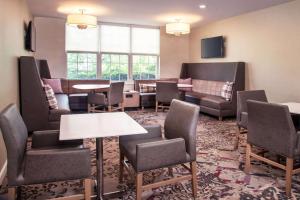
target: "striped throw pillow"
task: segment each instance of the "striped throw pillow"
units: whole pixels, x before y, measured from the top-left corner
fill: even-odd
[[[227,101],[231,100],[233,88],[233,82],[228,82],[228,81],[223,85],[221,93],[221,97],[223,97]]]
[[[55,96],[54,92],[52,88],[49,84],[44,84],[44,89],[47,99],[49,106],[50,109],[58,109],[58,105],[57,100]]]

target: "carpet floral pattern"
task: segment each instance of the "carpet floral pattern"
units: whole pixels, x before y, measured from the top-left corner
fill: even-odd
[[[226,119],[222,121],[200,114],[197,130],[197,157],[198,199],[209,199],[213,200],[218,199],[245,199],[249,200],[264,199],[288,199],[285,194],[284,189],[285,180],[283,171],[264,164],[260,162],[253,161],[250,175],[245,174],[243,171],[245,156],[245,144],[246,138],[244,134],[238,139],[236,132],[235,120],[231,119]],[[104,145],[105,187],[110,188],[118,187],[127,190],[122,199],[135,199],[135,188],[133,183],[129,176],[125,174],[125,182],[121,185],[117,184],[119,170],[118,161],[119,163],[118,138],[107,138]],[[81,181],[66,181],[40,185],[27,186],[21,187],[22,199],[44,199],[65,196],[72,194],[82,192]],[[190,182],[187,181],[173,185],[162,187],[149,191],[143,192],[143,199],[152,200],[165,200],[170,199],[179,200],[192,199]],[[131,111],[127,113],[140,123],[144,125],[153,124],[158,124],[163,125],[166,113],[156,113],[152,110],[146,110],[144,111]],[[167,170],[153,170],[145,174],[144,182],[151,182],[160,180],[167,177]],[[293,176],[292,197],[289,199],[300,199],[300,180],[299,176]],[[96,172],[95,154],[95,140],[86,140],[85,145],[91,147],[92,157],[92,171],[94,177]],[[180,167],[177,167],[173,170],[176,176],[187,172]],[[7,190],[4,185],[0,191],[4,194]]]

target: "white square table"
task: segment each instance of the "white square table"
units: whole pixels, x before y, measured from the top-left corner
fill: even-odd
[[[300,115],[300,103],[292,102],[288,102],[286,103],[282,103],[280,104],[288,106],[290,113],[296,114]]]
[[[92,138],[96,138],[97,164],[97,197],[102,200],[104,198],[103,181],[103,137],[111,137],[127,135],[142,134],[148,133],[144,128],[128,115],[123,112],[114,112],[112,113],[97,113],[81,114],[63,115],[61,116],[60,131],[59,140],[71,140]]]

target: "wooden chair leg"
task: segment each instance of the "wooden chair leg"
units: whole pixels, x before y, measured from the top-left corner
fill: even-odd
[[[89,200],[91,199],[92,191],[92,183],[91,179],[85,179],[84,182],[84,192],[85,190],[84,194],[85,200]]]
[[[8,190],[8,200],[15,200],[16,198],[16,188],[14,187],[9,187]]]
[[[244,167],[245,173],[249,174],[248,173],[250,172],[251,162],[251,155],[250,157],[251,151],[251,145],[247,143],[246,148],[246,154],[245,169]]]
[[[190,163],[191,167],[192,177],[192,189],[193,195],[196,200],[197,196],[197,165],[195,160],[194,162],[192,162]]]
[[[108,112],[111,112],[112,110],[112,106],[108,106]]]
[[[143,173],[137,173],[136,178],[136,200],[141,200],[142,195],[142,191],[143,177]]]
[[[119,183],[122,183],[123,181],[124,166],[123,164],[124,160],[124,154],[120,152],[120,156],[119,171]]]
[[[286,163],[286,194],[287,196],[291,196],[291,189],[292,181],[293,167],[293,163],[294,163],[292,158],[287,158]]]
[[[156,101],[156,105],[155,112],[158,112],[158,101]]]

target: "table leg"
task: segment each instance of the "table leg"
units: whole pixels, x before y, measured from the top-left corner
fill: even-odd
[[[97,156],[96,154],[97,160],[97,199],[102,200],[103,200],[104,187],[103,170],[103,138],[97,138],[96,141],[96,150]]]

